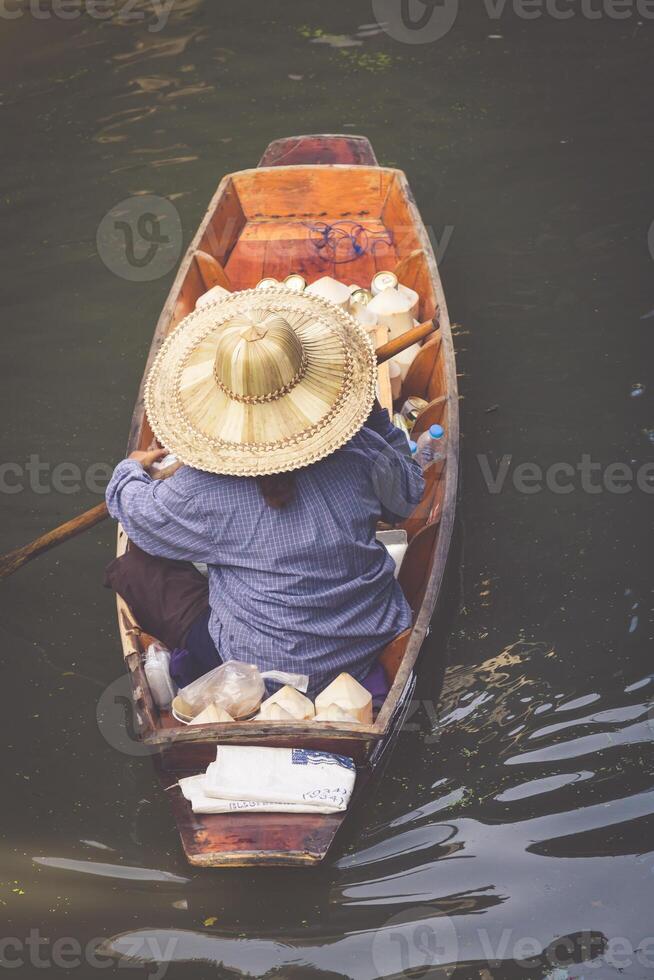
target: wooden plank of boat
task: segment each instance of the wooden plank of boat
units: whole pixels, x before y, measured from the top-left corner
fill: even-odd
[[[289,137],[276,140],[269,145],[259,163],[259,167],[282,166],[310,164],[336,164],[377,166],[377,160],[370,142],[365,137],[357,136],[306,135],[299,137]]]
[[[294,814],[272,813],[261,814],[247,813],[212,815],[194,814],[179,790],[175,788],[170,791],[173,814],[187,859],[190,864],[205,867],[243,867],[255,865],[294,866],[314,865],[322,862],[346,814]]]
[[[404,382],[402,396],[419,395],[431,403],[417,423],[419,428],[440,420],[448,435],[447,460],[430,472],[424,499],[404,525],[410,540],[399,579],[415,614],[413,626],[389,645],[380,656],[392,687],[372,726],[337,722],[246,721],[184,727],[155,707],[143,669],[143,653],[151,638],[143,633],[126,604],[118,598],[118,620],[125,661],[132,683],[133,698],[141,724],[139,737],[155,750],[155,764],[164,787],[171,787],[179,776],[201,771],[215,756],[217,745],[229,744],[307,747],[352,756],[358,767],[355,797],[360,799],[370,776],[389,753],[413,692],[415,664],[438,599],[453,529],[458,469],[458,403],[454,354],[447,309],[431,244],[402,171],[378,166],[369,141],[355,136],[311,136],[275,141],[264,154],[260,167],[225,176],[182,262],[156,327],[143,379],[164,339],[194,307],[197,299],[213,282],[228,283],[232,289],[250,288],[263,276],[282,278],[290,272],[299,272],[310,282],[327,273],[345,282],[367,285],[376,271],[393,268],[420,296],[419,320],[438,319],[439,334],[423,346]],[[259,814],[195,815],[176,787],[168,793],[188,861],[203,866],[276,864],[312,865],[324,858],[345,815]],[[329,262],[312,228],[347,221],[365,223],[366,233],[376,244],[345,262]],[[143,410],[143,382],[132,419],[127,451],[146,448],[153,437]],[[119,527],[117,554],[122,554],[129,542]]]

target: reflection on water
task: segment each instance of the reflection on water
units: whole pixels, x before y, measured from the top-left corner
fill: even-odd
[[[651,663],[650,499],[647,494],[550,494],[488,493],[476,462],[477,454],[550,464],[559,460],[650,461],[652,448],[652,260],[646,239],[654,211],[644,110],[649,107],[647,27],[635,34],[615,23],[502,20],[501,38],[480,7],[461,10],[456,27],[435,45],[395,44],[364,9],[274,0],[264,6],[177,0],[159,32],[151,3],[133,5],[145,20],[3,21],[0,97],[4,119],[2,271],[5,290],[4,459],[24,462],[32,454],[81,466],[120,458],[150,336],[171,280],[135,284],[113,276],[95,254],[97,224],[116,202],[145,191],[175,200],[188,242],[222,173],[254,165],[270,139],[299,132],[364,131],[383,161],[407,169],[427,225],[454,229],[443,259],[443,279],[454,316],[462,398],[462,484],[457,547],[447,586],[449,616],[437,623],[421,667],[415,704],[384,776],[346,829],[329,864],[313,871],[200,871],[187,866],[148,758],[126,758],[106,744],[94,721],[97,698],[122,672],[111,597],[100,588],[101,569],[113,546],[113,529],[99,527],[2,583],[2,662],[6,730],[0,906],[13,936],[47,923],[48,936],[100,937],[115,962],[167,967],[166,977],[246,976],[315,977],[441,976],[464,980],[654,977],[646,956],[652,929],[654,797],[651,757],[654,681]],[[92,494],[34,493],[3,494],[3,547],[12,547],[98,501]],[[438,705],[434,662],[446,654],[450,664]]]
[[[152,869],[105,864],[100,862],[84,861],[51,857],[33,857],[34,863],[39,866],[107,878],[126,879],[141,882],[168,882],[178,884],[186,884],[188,879],[166,872]]]

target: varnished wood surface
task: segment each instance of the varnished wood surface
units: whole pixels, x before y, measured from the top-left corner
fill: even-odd
[[[412,394],[423,393],[427,392],[431,378],[436,368],[441,341],[440,333],[427,339],[410,365],[402,386],[401,402],[402,402]]]
[[[277,139],[268,146],[259,163],[260,167],[298,165],[305,164],[318,164],[325,165],[342,164],[376,166],[377,160],[370,142],[365,137],[353,135],[305,135]]]
[[[221,264],[214,256],[199,249],[195,252],[195,259],[205,292],[216,286],[220,286],[228,291],[232,291],[233,287],[226,273]]]
[[[167,791],[186,857],[190,864],[205,867],[292,866],[312,866],[323,860],[348,811],[331,814],[286,814],[276,813],[258,814],[250,813],[201,815],[194,812],[177,787]]]
[[[209,763],[215,760],[217,744],[260,745],[272,747],[286,747],[305,748],[348,756],[358,763],[364,763],[374,746],[381,736],[374,732],[374,726],[359,726],[362,730],[356,738],[353,733],[353,726],[338,722],[317,723],[309,724],[301,722],[262,722],[256,721],[233,725],[227,724],[211,726],[180,726],[169,732],[172,738],[156,740],[147,739],[148,744],[161,746],[162,766],[166,771],[184,771],[188,774],[205,769]],[[185,740],[179,736],[193,733],[193,738]]]

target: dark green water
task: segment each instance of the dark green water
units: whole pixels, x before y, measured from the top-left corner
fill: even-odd
[[[406,44],[377,31],[352,48],[312,42],[317,31],[351,37],[376,18],[369,3],[179,1],[158,33],[149,3],[135,5],[148,22],[76,18],[0,17],[2,372],[2,462],[2,549],[14,547],[101,499],[88,490],[54,491],[56,464],[87,467],[119,460],[153,327],[172,278],[133,282],[112,273],[96,252],[97,225],[116,202],[145,192],[173,199],[187,245],[222,174],[255,164],[269,140],[302,132],[361,132],[371,139],[381,162],[406,169],[426,223],[447,247],[440,266],[456,333],[462,416],[462,484],[457,541],[442,619],[436,625],[420,671],[419,704],[368,807],[353,819],[332,859],[316,872],[198,872],[185,865],[172,821],[147,758],[127,756],[110,745],[95,721],[98,698],[123,670],[111,597],[99,585],[115,532],[106,525],[28,566],[1,585],[3,751],[0,886],[0,958],[23,964],[14,975],[57,975],[96,976],[84,945],[101,936],[118,957],[104,975],[162,975],[173,978],[258,976],[299,977],[612,978],[654,977],[654,776],[652,772],[652,481],[642,469],[653,454],[652,356],[654,261],[647,242],[654,211],[651,103],[653,25],[650,19],[576,16],[526,20],[509,7],[495,20],[481,4],[461,10],[450,32],[432,43]],[[578,465],[586,454],[603,469],[624,462],[642,477],[627,493],[594,492],[577,472],[570,493],[519,492],[512,479],[520,463]],[[502,492],[489,493],[478,456],[495,472],[505,453],[513,458]],[[438,657],[449,661],[441,705],[431,704]],[[33,455],[49,465],[38,474],[24,469]],[[145,961],[124,973],[130,953]]]

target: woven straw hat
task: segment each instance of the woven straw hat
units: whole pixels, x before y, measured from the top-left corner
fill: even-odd
[[[376,363],[372,343],[363,327],[342,309],[321,298],[280,287],[239,292],[187,315],[165,342],[155,360],[145,386],[145,405],[150,425],[158,440],[184,463],[209,472],[247,476],[274,474],[303,467],[334,452],[360,429],[368,415],[375,397]]]

